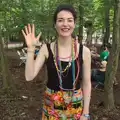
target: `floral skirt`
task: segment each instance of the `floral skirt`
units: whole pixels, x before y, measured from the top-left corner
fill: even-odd
[[[42,116],[42,120],[79,120],[83,109],[83,99],[82,90],[80,89],[72,91],[55,91],[48,88],[46,88],[44,99],[43,108]]]

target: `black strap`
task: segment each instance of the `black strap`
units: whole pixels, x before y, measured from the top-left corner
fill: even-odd
[[[53,55],[52,51],[50,47],[51,44],[49,43],[45,44],[47,45],[48,53],[49,53],[49,57],[47,58],[51,58],[52,54]]]
[[[45,44],[47,45],[48,52],[50,53],[51,52],[50,45],[49,43]]]
[[[49,55],[48,59],[46,59],[46,64],[48,61],[49,58],[50,60],[50,58],[52,54],[51,47],[50,49],[50,44],[48,43],[46,44],[48,51],[48,55]]]

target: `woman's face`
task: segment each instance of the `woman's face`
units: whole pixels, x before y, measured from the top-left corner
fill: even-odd
[[[64,11],[60,11],[57,15],[57,17],[55,27],[57,32],[59,36],[63,37],[67,37],[71,36],[72,33],[75,27],[75,23],[74,18],[71,12],[63,10]]]

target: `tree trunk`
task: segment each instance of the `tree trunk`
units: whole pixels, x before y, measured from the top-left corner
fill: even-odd
[[[2,82],[1,80],[2,84],[2,88],[7,90],[7,89],[12,87],[12,88],[15,92],[15,87],[13,83],[12,78],[10,74],[9,67],[8,68],[8,63],[5,50],[4,50],[1,38],[3,37],[0,37],[0,69],[2,73]]]
[[[79,41],[82,42],[83,36],[83,30],[84,22],[83,18],[84,14],[84,9],[82,4],[80,4],[79,7]]]
[[[87,44],[90,45],[92,44],[92,27],[88,27],[87,30]]]
[[[105,11],[105,15],[104,26],[105,30],[103,42],[104,44],[107,43],[108,43],[110,35],[110,24],[109,19],[110,5],[110,0],[104,0]]]
[[[106,109],[111,110],[115,108],[114,102],[113,87],[113,81],[115,77],[117,70],[119,57],[120,47],[120,0],[115,0],[114,11],[113,30],[113,40],[112,49],[110,54],[110,58],[109,58],[106,72],[105,81],[105,107]]]

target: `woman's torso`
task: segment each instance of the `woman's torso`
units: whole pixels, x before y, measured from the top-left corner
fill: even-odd
[[[54,50],[53,52],[54,48],[53,50],[54,45],[48,44],[47,45],[48,53],[48,57],[46,61],[48,76],[48,78],[47,87],[53,90],[58,91],[60,90],[59,85],[60,85],[59,83],[59,79],[58,75],[54,61]],[[77,57],[74,59],[75,67],[75,75],[76,77],[77,73],[79,74],[78,80],[76,85],[76,89],[79,89],[80,88],[80,84],[82,75],[82,52],[83,46],[78,44],[76,45],[77,51],[76,49],[77,53]],[[72,89],[73,87],[72,72],[72,65],[70,65],[70,66],[62,75],[62,87],[65,89]],[[61,63],[62,69],[65,69],[67,65],[71,63],[68,61],[61,60]],[[80,66],[80,72],[78,73],[78,70]]]

